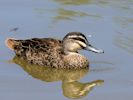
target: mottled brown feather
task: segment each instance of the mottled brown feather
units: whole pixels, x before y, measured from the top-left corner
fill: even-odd
[[[23,40],[9,39],[6,40],[6,43],[9,48],[15,51],[16,55],[22,58],[32,64],[36,64],[38,65],[51,67],[56,68],[61,68],[74,69],[85,68],[89,66],[89,62],[88,62],[87,58],[77,53],[79,52],[76,51],[79,49],[83,48],[81,46],[77,44],[77,45],[70,45],[72,44],[74,43],[74,40],[72,40],[68,38],[69,41],[67,41],[67,37],[66,36],[63,40],[59,40],[51,38],[35,38]],[[75,46],[72,48],[74,48],[78,49],[76,50],[72,49],[74,51],[67,51],[66,49],[70,50],[68,49],[72,46]],[[77,35],[81,35],[76,33],[75,33]],[[65,49],[65,47],[66,43],[67,45]]]
[[[5,42],[7,46],[7,47],[11,49],[12,51],[14,48],[14,39],[10,38],[8,38],[8,40],[7,38]]]

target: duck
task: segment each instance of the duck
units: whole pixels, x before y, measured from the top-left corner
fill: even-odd
[[[91,45],[86,37],[83,33],[79,32],[70,32],[66,34],[62,40],[51,38],[34,38],[22,40],[21,39],[7,38],[5,42],[6,42],[7,47],[15,52],[16,56],[18,56],[27,61],[28,63],[37,65],[51,67],[61,69],[59,68],[68,69],[78,69],[85,68],[89,66],[89,63],[88,58],[79,53],[79,50],[84,50],[91,51],[97,53],[103,53],[105,52],[101,49],[98,49]]]

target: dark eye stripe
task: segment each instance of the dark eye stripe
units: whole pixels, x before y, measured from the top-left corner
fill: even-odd
[[[86,44],[86,40],[79,37],[77,37],[73,38],[75,37],[71,38],[82,42]]]
[[[83,37],[87,40],[87,39],[83,34],[79,34],[78,36],[82,36]]]

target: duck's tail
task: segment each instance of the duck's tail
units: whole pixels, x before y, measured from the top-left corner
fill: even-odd
[[[5,41],[6,46],[10,49],[13,50],[14,50],[14,48],[16,44],[16,40],[13,38],[7,38]]]

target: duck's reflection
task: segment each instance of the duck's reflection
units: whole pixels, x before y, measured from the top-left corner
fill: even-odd
[[[71,98],[80,98],[86,96],[95,86],[100,85],[105,81],[102,80],[95,80],[95,81],[84,83],[78,82],[80,81],[66,82],[62,82],[62,85],[63,93],[66,97]]]
[[[78,80],[84,76],[88,73],[88,68],[84,69],[76,70],[57,69],[50,68],[42,66],[32,65],[27,63],[27,62],[20,58],[16,56],[13,58],[13,62],[19,65],[29,74],[33,77],[39,79],[43,81],[50,82],[58,81],[62,81],[62,87],[64,96],[68,97],[69,98],[79,98],[84,96],[88,94],[93,88],[94,87],[103,83],[105,81],[101,80],[96,80],[91,82],[83,83],[79,82]]]

